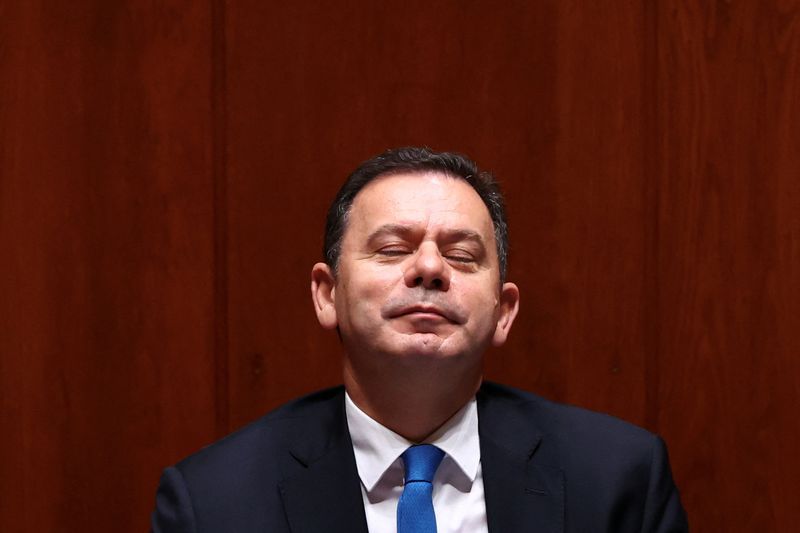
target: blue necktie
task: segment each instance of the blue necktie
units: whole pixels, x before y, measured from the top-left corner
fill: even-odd
[[[432,480],[444,456],[444,452],[435,446],[428,444],[411,446],[402,455],[405,468],[405,482],[404,489],[397,507],[397,533],[436,533],[436,523],[432,500]]]

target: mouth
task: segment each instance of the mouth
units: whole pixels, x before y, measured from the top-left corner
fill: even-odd
[[[440,321],[444,320],[451,323],[458,323],[457,317],[446,310],[434,305],[419,304],[401,308],[389,316],[392,318],[409,317],[414,319]]]

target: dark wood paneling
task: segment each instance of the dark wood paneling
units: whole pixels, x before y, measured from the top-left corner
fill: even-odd
[[[800,8],[793,2],[662,2],[659,12],[659,180],[660,290],[659,425],[671,444],[674,465],[694,528],[699,531],[793,531],[800,518],[796,502],[798,496],[800,429],[798,422],[800,361],[800,139]]]
[[[0,18],[0,68],[2,72],[0,130],[0,238],[3,254],[0,295],[0,405],[3,415],[0,448],[0,531],[145,531],[160,468],[214,438],[214,390],[212,288],[212,217],[209,13],[206,5],[177,1],[145,5],[138,2],[81,1],[65,3],[3,3]]]
[[[644,325],[647,287],[647,238],[650,228],[647,185],[644,179],[646,118],[643,112],[644,14],[641,3],[620,4],[612,10],[582,2],[580,6],[564,2],[552,15],[553,37],[548,41],[527,43],[529,48],[544,49],[549,56],[544,69],[531,69],[529,77],[547,85],[552,98],[537,110],[540,118],[523,127],[544,137],[528,150],[518,149],[506,169],[512,242],[511,277],[521,286],[522,302],[519,321],[512,333],[510,345],[490,358],[489,375],[555,398],[612,413],[642,424],[645,416],[645,365],[647,353]],[[517,137],[513,132],[508,141],[514,143]]]

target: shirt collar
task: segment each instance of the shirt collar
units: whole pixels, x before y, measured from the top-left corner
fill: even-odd
[[[415,444],[387,428],[368,416],[353,401],[346,392],[345,411],[359,476],[367,492],[371,491],[382,477],[399,459],[401,454],[410,446]],[[445,461],[451,460],[457,468],[453,470],[468,478],[470,483],[474,481],[477,474],[480,458],[477,405],[474,397],[423,442],[436,445],[446,453]]]

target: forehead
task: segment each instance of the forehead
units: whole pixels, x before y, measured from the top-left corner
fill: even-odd
[[[486,240],[493,239],[493,225],[487,208],[477,193],[465,180],[437,172],[415,172],[385,175],[377,177],[360,191],[355,198],[350,211],[348,226],[354,230],[358,229],[365,230],[388,222],[412,225],[441,226],[451,226],[460,229],[469,229],[481,233]]]

